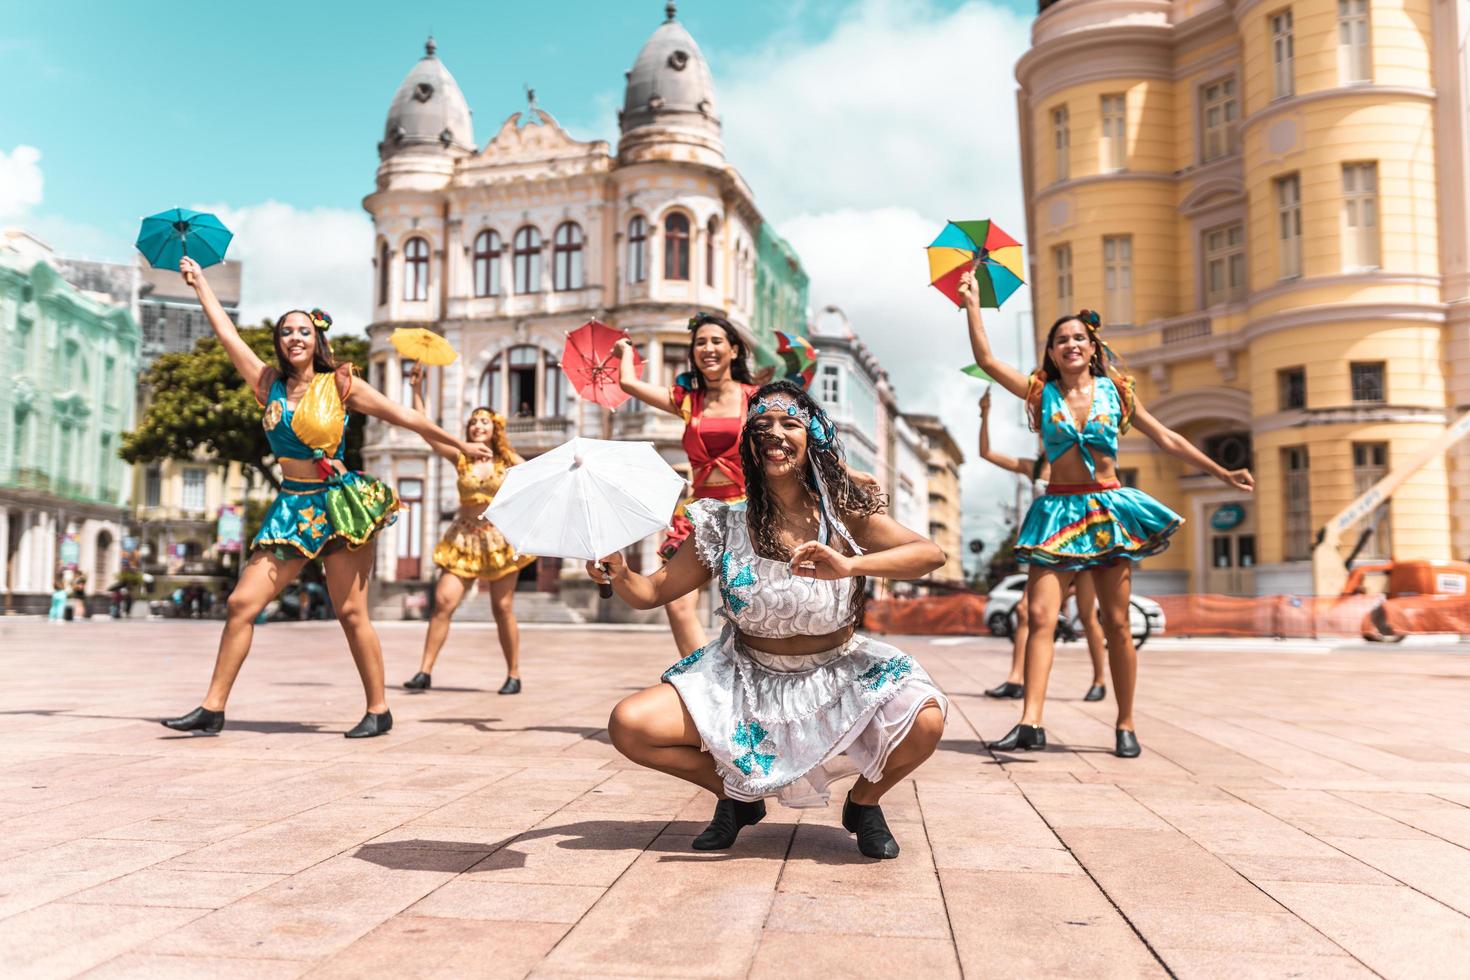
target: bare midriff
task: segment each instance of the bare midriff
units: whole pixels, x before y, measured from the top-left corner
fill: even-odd
[[[825,652],[842,645],[853,635],[856,626],[848,626],[831,633],[813,636],[799,636],[775,638],[750,636],[742,631],[736,630],[739,641],[752,649],[765,653],[786,656],[812,655]]]
[[[321,482],[321,477],[313,460],[284,458],[278,460],[285,479],[309,482]],[[348,472],[340,460],[335,459],[330,462],[338,474]]]
[[[1079,450],[1072,447],[1051,463],[1049,483],[1058,484],[1078,484],[1101,483],[1117,480],[1117,468],[1115,459],[1095,447],[1091,447],[1096,471],[1095,475],[1088,472],[1085,462]]]

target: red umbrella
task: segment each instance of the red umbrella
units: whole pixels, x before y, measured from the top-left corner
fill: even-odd
[[[613,410],[630,397],[619,386],[620,358],[613,353],[613,347],[616,342],[627,337],[625,333],[593,319],[568,334],[561,362],[562,369],[580,397]],[[634,363],[637,373],[641,376],[645,362],[634,349]]]

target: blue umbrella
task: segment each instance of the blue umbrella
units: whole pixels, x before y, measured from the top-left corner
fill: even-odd
[[[180,259],[186,255],[205,267],[221,262],[233,236],[215,215],[181,208],[174,208],[143,219],[135,246],[154,268],[178,269]]]

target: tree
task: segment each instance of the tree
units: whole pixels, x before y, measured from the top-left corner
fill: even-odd
[[[137,428],[123,434],[120,456],[130,464],[150,463],[165,459],[195,460],[201,451],[218,462],[236,461],[260,474],[273,488],[281,489],[270,463],[273,457],[261,423],[261,410],[215,337],[200,338],[193,350],[160,355],[143,379],[149,390],[147,406]],[[354,363],[361,372],[367,365],[368,341],[362,337],[333,336],[332,349],[338,363]],[[267,364],[276,364],[270,321],[256,328],[241,328],[240,335]],[[364,418],[354,413],[350,418],[347,436],[346,463],[350,469],[360,468]]]

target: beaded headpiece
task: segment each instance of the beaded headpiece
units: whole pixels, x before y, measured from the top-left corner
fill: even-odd
[[[758,401],[751,404],[748,410],[746,421],[750,422],[763,415],[770,413],[782,413],[808,424],[812,421],[812,414],[794,399],[789,396],[778,393],[765,397]]]
[[[314,326],[319,330],[326,331],[331,327],[333,321],[329,314],[319,308],[313,308],[308,314],[309,318]]]

